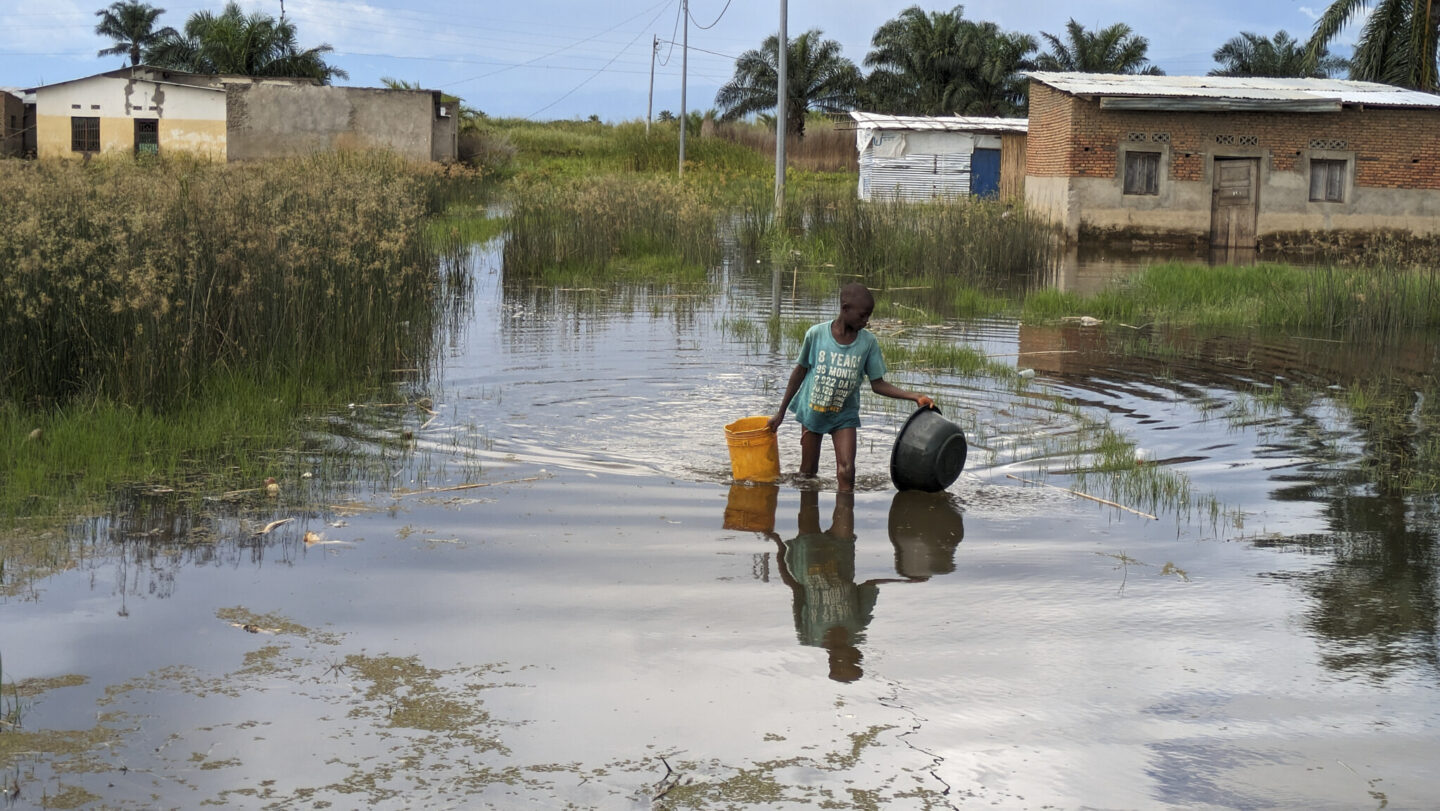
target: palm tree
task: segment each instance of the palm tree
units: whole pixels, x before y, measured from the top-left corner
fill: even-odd
[[[1037,46],[1029,35],[1003,32],[993,23],[976,23],[963,19],[963,6],[958,5],[949,11],[926,12],[918,6],[909,7],[880,27],[872,38],[872,48],[864,63],[873,69],[866,82],[867,105],[877,111],[898,114],[930,115],[965,114],[988,115],[1012,114],[1024,108],[1024,80],[1020,72],[1029,68],[1028,56]]]
[[[174,32],[147,50],[146,59],[149,64],[197,73],[313,78],[328,84],[335,78],[348,78],[346,72],[325,62],[323,55],[333,50],[328,44],[302,50],[297,44],[295,27],[291,22],[258,12],[248,15],[232,0],[218,16],[208,11],[195,12],[186,23],[183,36]]]
[[[1123,23],[1117,23],[1093,33],[1088,31],[1072,18],[1067,23],[1066,42],[1047,32],[1040,34],[1048,42],[1050,50],[1037,57],[1035,63],[1039,70],[1095,73],[1163,75],[1163,71],[1149,62],[1147,57],[1148,41],[1143,37],[1134,34],[1129,26]]]
[[[803,138],[806,114],[811,110],[826,112],[842,112],[854,106],[861,79],[858,67],[840,54],[840,45],[833,40],[823,39],[820,29],[812,29],[789,41],[787,51],[787,83],[786,130]],[[722,120],[734,120],[747,115],[775,108],[778,79],[778,36],[769,36],[762,44],[761,49],[744,52],[737,60],[734,77],[718,91],[715,102],[720,111]]]
[[[950,109],[959,115],[1002,116],[1023,115],[1028,103],[1028,77],[1022,73],[1031,67],[1029,56],[1036,48],[1036,40],[1029,35],[1016,32],[1004,32],[993,22],[981,22],[968,25],[965,40],[967,57],[963,64],[965,81],[961,83]]]
[[[863,62],[872,69],[867,81],[867,92],[871,107],[879,112],[920,115],[938,115],[952,112],[950,103],[961,75],[964,22],[962,5],[948,11],[926,12],[918,6],[911,6],[879,27],[872,38],[872,49]]]
[[[1440,40],[1440,9],[1433,0],[1334,0],[1317,21],[1308,46],[1307,57],[1317,64],[1326,46],[1365,9],[1371,9],[1349,64],[1351,79],[1373,81],[1432,92],[1437,90],[1437,44]]]
[[[1317,60],[1312,62],[1309,58],[1306,46],[1281,29],[1272,39],[1245,31],[1225,42],[1212,56],[1221,67],[1209,71],[1210,76],[1227,76],[1328,78],[1347,67],[1347,60],[1329,55],[1328,50],[1322,47]]]
[[[165,38],[176,34],[173,28],[167,27],[155,30],[155,22],[164,9],[153,7],[137,0],[118,0],[105,9],[95,12],[102,19],[95,27],[95,34],[113,39],[115,43],[112,47],[99,50],[96,56],[129,55],[131,67],[139,64],[144,49]]]

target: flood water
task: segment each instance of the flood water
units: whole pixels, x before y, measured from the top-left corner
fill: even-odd
[[[497,249],[474,254],[474,285],[425,406],[360,405],[334,417],[338,436],[376,461],[353,471],[317,463],[311,477],[282,480],[280,497],[217,504],[215,517],[186,522],[144,497],[124,513],[75,522],[72,559],[49,577],[8,585],[0,620],[4,678],[28,687],[0,696],[0,716],[19,705],[19,723],[0,730],[5,796],[14,807],[573,807],[1426,808],[1440,795],[1440,660],[1437,656],[1436,502],[1379,489],[1356,473],[1373,439],[1323,396],[1259,408],[1253,394],[1279,381],[1344,386],[1386,364],[1403,374],[1435,374],[1436,347],[1421,340],[1384,352],[1303,338],[1197,337],[1185,356],[1146,356],[1117,348],[1105,330],[1077,325],[1025,328],[1003,321],[907,325],[904,308],[880,309],[871,327],[885,336],[964,343],[1036,374],[1016,384],[894,368],[891,381],[934,396],[972,441],[966,472],[943,494],[895,493],[888,476],[889,448],[910,404],[866,396],[854,499],[836,495],[828,444],[817,485],[788,477],[775,489],[733,486],[722,426],[742,416],[772,413],[794,359],[763,327],[773,302],[769,271],[720,269],[710,290],[560,290],[505,281]],[[1186,476],[1196,499],[1112,507],[1073,495],[1074,443],[1095,419],[1107,419],[1157,465]],[[835,298],[809,298],[782,286],[784,319],[828,319]],[[798,465],[798,428],[781,427],[782,465]],[[1206,493],[1221,511],[1196,507]]]

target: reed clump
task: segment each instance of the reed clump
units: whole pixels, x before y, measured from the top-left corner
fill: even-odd
[[[81,396],[163,411],[196,395],[210,375],[258,370],[296,377],[372,377],[399,366],[421,366],[429,356],[440,250],[422,229],[445,179],[384,153],[335,153],[288,161],[220,166],[186,161],[0,162],[0,196],[26,204],[0,207],[0,346],[0,380],[8,397],[28,408],[47,408]]]
[[[792,226],[825,249],[821,252],[837,266],[862,277],[872,286],[885,287],[897,280],[937,280],[985,286],[1050,265],[1055,249],[1048,226],[1029,215],[1023,207],[986,199],[966,198],[930,202],[868,201],[856,199],[853,188],[820,187],[800,197],[786,210]]]
[[[650,280],[702,278],[721,257],[716,208],[695,188],[670,177],[607,175],[564,183],[545,181],[518,182],[512,190],[509,224],[504,249],[504,267],[508,277],[578,276],[592,280],[627,276],[638,272]]]

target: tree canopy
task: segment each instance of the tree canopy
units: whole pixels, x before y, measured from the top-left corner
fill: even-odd
[[[131,66],[139,64],[144,50],[167,37],[177,35],[173,28],[167,27],[156,29],[154,24],[165,9],[153,7],[138,0],[118,0],[105,9],[95,12],[101,19],[95,28],[95,34],[113,39],[115,44],[97,52],[97,56],[129,55]]]
[[[824,39],[820,29],[812,29],[790,40],[787,49],[787,84],[786,131],[803,137],[806,113],[812,110],[824,112],[842,112],[853,108],[861,81],[859,70],[851,61],[841,56],[841,46],[833,40]],[[714,100],[723,120],[732,120],[777,107],[778,65],[778,35],[772,35],[763,42],[760,49],[746,51],[738,58],[732,80],[721,87]]]
[[[145,59],[148,64],[196,73],[312,78],[328,84],[334,79],[349,77],[346,72],[325,62],[324,55],[334,50],[327,44],[305,49],[298,46],[294,23],[259,12],[245,14],[237,3],[231,0],[218,15],[207,10],[194,13],[185,24],[183,35],[173,32],[147,49]]]
[[[1213,57],[1220,67],[1210,70],[1208,75],[1225,76],[1328,78],[1348,67],[1348,62],[1342,58],[1331,56],[1326,48],[1321,47],[1315,60],[1310,58],[1306,44],[1295,39],[1283,29],[1270,38],[1245,31],[1230,39],[1214,52]]]
[[[1005,32],[992,23],[979,23],[963,19],[963,6],[958,5],[947,11],[926,12],[917,5],[905,9],[897,16],[881,25],[872,38],[872,48],[864,63],[873,69],[866,82],[866,101],[877,111],[895,114],[928,115],[972,114],[981,115],[1011,115],[1024,108],[1025,82],[1021,72],[1029,67],[1028,56],[1036,48],[1035,39],[1024,34]]]
[[[1435,0],[1333,0],[1317,21],[1308,44],[1307,57],[1317,65],[1326,48],[1345,26],[1355,21],[1366,10],[1370,11],[1349,64],[1351,79],[1373,81],[1431,92],[1437,92],[1437,44],[1440,40],[1440,11]]]
[[[1035,65],[1039,70],[1095,73],[1163,75],[1163,71],[1150,63],[1147,56],[1148,39],[1133,33],[1131,28],[1123,23],[1117,23],[1091,33],[1072,18],[1067,22],[1065,40],[1044,31],[1041,36],[1048,44],[1048,50],[1036,58]]]

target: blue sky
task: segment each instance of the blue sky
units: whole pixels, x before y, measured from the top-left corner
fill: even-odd
[[[350,73],[345,85],[378,86],[382,77],[406,79],[460,96],[470,105],[495,116],[572,119],[597,115],[609,121],[645,118],[654,38],[661,42],[654,68],[654,111],[681,109],[680,0],[614,0],[610,2],[535,0],[502,3],[486,0],[284,0],[284,14],[296,23],[302,45],[331,44],[330,61]],[[963,4],[967,18],[993,21],[1008,30],[1062,34],[1070,16],[1091,29],[1123,21],[1149,40],[1151,59],[1169,74],[1202,74],[1214,67],[1212,51],[1242,30],[1270,36],[1282,28],[1303,40],[1324,3],[1152,0],[1145,2],[1106,0],[1084,4],[1011,0],[980,0]],[[124,57],[97,58],[96,52],[110,43],[93,34],[102,0],[0,0],[0,28],[10,35],[0,58],[0,86],[28,87],[80,77],[124,66]],[[699,111],[712,107],[716,91],[732,75],[734,59],[778,29],[779,0],[690,0],[689,57],[686,108]],[[951,9],[953,3],[834,0],[788,0],[789,35],[815,27],[841,44],[846,57],[862,65],[875,29],[912,4],[930,10]],[[195,10],[223,8],[223,0],[151,0],[165,10],[159,23],[179,28]],[[243,9],[280,15],[282,0],[241,1]],[[1347,46],[1354,39],[1346,33],[1337,44]]]

